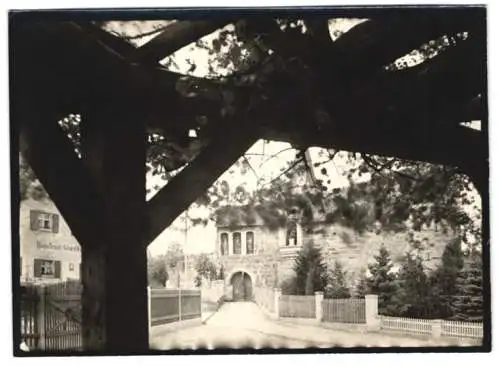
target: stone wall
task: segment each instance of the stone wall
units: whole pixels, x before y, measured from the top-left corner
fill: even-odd
[[[243,271],[249,274],[252,279],[253,286],[274,287],[277,283],[278,268],[277,267],[277,250],[282,233],[278,231],[271,231],[261,226],[254,226],[250,227],[243,227],[231,229],[222,227],[218,229],[218,236],[219,240],[218,251],[219,260],[224,268],[226,284],[230,284],[231,278],[233,274],[239,271]],[[242,254],[233,254],[232,234],[239,231],[242,235]],[[246,254],[246,245],[244,233],[251,231],[254,233],[254,254]],[[220,248],[220,234],[227,233],[229,237],[229,255],[221,255]]]
[[[397,264],[402,260],[406,252],[410,251],[411,247],[408,237],[408,232],[396,233],[392,233],[382,232],[378,234],[371,232],[365,233],[361,235],[348,228],[337,225],[316,225],[312,232],[304,234],[304,241],[312,241],[321,247],[328,265],[332,268],[335,260],[339,260],[347,271],[352,272],[357,274],[366,269],[369,263],[374,261],[374,257],[378,252],[382,244],[387,248],[393,260]],[[443,234],[440,230],[429,229],[425,229],[420,232],[414,232],[415,238],[423,241],[422,255],[426,266],[429,270],[436,267],[439,264],[442,253],[451,236]]]

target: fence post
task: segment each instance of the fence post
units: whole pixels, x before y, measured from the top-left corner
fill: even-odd
[[[380,322],[378,314],[378,295],[365,295],[365,307],[366,325],[368,331],[376,331],[380,330]]]
[[[151,318],[151,301],[152,303],[151,294],[151,288],[148,284],[147,289],[147,295],[148,313],[148,329],[150,333],[152,325]]]
[[[46,289],[44,285],[40,285],[42,286],[37,287],[38,299],[36,317],[38,336],[39,336],[38,343],[38,349],[42,350],[42,351],[46,349],[45,321],[45,316],[46,308],[45,310],[46,300]]]
[[[276,318],[278,318],[280,317],[280,313],[279,308],[280,303],[281,289],[275,288],[274,291],[274,313]]]
[[[319,291],[315,292],[315,314],[316,320],[317,322],[321,322],[323,318],[323,309],[322,305],[324,297],[324,295],[322,291]]]
[[[442,333],[442,320],[438,319],[434,319],[433,321],[432,319],[432,338],[440,338]]]
[[[182,319],[182,291],[180,287],[179,286],[178,297],[178,306],[179,312],[178,310],[179,316],[178,321],[181,321]]]

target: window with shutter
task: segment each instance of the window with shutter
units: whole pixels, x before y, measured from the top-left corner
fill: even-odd
[[[40,230],[47,231],[52,231],[52,215],[44,212],[39,212],[38,221],[38,226]]]
[[[34,262],[34,276],[38,278],[51,278],[56,277],[56,270],[58,267],[59,275],[60,277],[60,262],[55,262],[51,260],[35,259]],[[55,264],[58,263],[58,265]]]

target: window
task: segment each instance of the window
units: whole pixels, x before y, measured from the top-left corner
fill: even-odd
[[[30,226],[31,230],[36,231],[47,231],[55,233],[59,232],[59,215],[36,210],[30,210]]]
[[[246,235],[246,253],[249,254],[253,254],[254,252],[254,233],[252,232],[247,232]]]
[[[41,275],[44,276],[54,276],[55,269],[54,262],[52,261],[43,261],[41,264]]]
[[[220,237],[220,245],[221,255],[227,255],[229,254],[229,250],[228,235],[227,233],[222,233]]]
[[[233,254],[241,254],[241,234],[242,233],[237,232],[233,233]]]
[[[290,222],[287,226],[286,245],[287,246],[296,246],[297,244],[297,224],[293,222]]]
[[[60,278],[61,270],[61,261],[46,260],[40,259],[34,259],[34,273],[35,277],[40,278]]]
[[[40,213],[38,217],[38,226],[40,229],[41,230],[51,231],[52,229],[52,218],[50,214],[44,213]]]
[[[69,263],[69,271],[72,272],[74,271],[74,264],[73,263]]]

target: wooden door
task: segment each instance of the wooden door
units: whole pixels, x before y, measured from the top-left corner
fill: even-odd
[[[243,277],[244,296],[244,300],[247,301],[251,301],[253,297],[252,290],[252,286],[251,279],[249,275],[245,273]]]
[[[245,298],[245,291],[243,278],[243,274],[241,273],[236,273],[233,277],[232,281],[233,291],[233,300],[236,301],[243,301]]]

